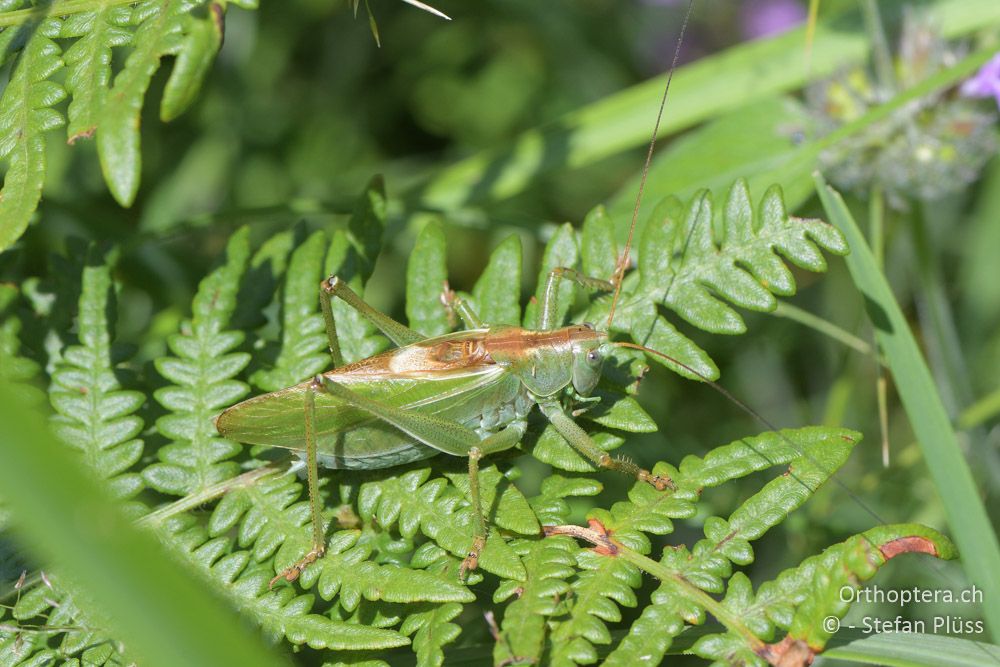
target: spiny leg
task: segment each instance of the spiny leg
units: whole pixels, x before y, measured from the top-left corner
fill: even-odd
[[[480,495],[478,471],[478,462],[483,456],[508,449],[520,441],[526,429],[526,421],[514,422],[502,430],[481,440],[473,430],[455,422],[432,415],[406,410],[364,397],[325,376],[317,376],[315,381],[327,392],[355,407],[366,411],[401,430],[427,446],[454,456],[469,456],[470,492],[475,522],[473,543],[460,568],[460,576],[477,567],[480,553],[486,542],[487,530]]]
[[[465,573],[478,567],[479,556],[486,543],[488,532],[481,501],[479,485],[479,461],[482,456],[481,449],[477,446],[470,449],[468,461],[470,492],[475,521],[473,541],[471,548],[462,562],[459,572],[460,579],[464,579]]]
[[[559,323],[555,321],[558,313],[558,289],[563,278],[568,279],[586,288],[598,291],[614,292],[614,284],[608,281],[587,276],[573,269],[562,267],[556,267],[549,272],[546,282],[541,305],[539,311],[539,330],[550,330],[556,328]]]
[[[479,461],[483,456],[508,449],[518,443],[524,435],[527,425],[524,420],[510,424],[502,430],[483,439],[480,443],[469,450],[469,474],[471,502],[475,520],[472,546],[460,566],[459,577],[464,579],[465,573],[477,568],[480,555],[488,537],[488,529],[482,505],[479,484]]]
[[[312,530],[312,548],[298,561],[270,580],[269,588],[282,578],[289,582],[295,581],[306,567],[322,557],[325,551],[325,531],[322,518],[318,488],[318,474],[317,449],[315,431],[315,392],[322,387],[315,378],[304,395],[305,435],[306,445],[306,468]]]
[[[650,484],[660,491],[675,488],[673,481],[668,477],[655,475],[648,471],[627,460],[612,457],[597,446],[586,432],[569,417],[558,403],[553,401],[539,404],[541,410],[556,429],[567,441],[573,447],[599,467],[618,471]]]
[[[325,322],[331,355],[335,368],[343,365],[343,359],[336,330],[336,325],[331,303],[331,296],[338,297],[370,321],[399,347],[425,340],[425,337],[375,309],[366,303],[350,288],[348,284],[337,276],[333,275],[322,281],[320,285],[320,300]]]

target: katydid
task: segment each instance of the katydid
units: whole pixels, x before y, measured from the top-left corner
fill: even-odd
[[[336,469],[371,469],[391,467],[443,453],[467,457],[476,532],[460,571],[475,569],[488,532],[479,499],[478,464],[481,457],[518,445],[526,430],[528,414],[535,404],[563,437],[595,465],[620,471],[665,491],[672,481],[602,451],[568,413],[569,404],[589,396],[600,378],[603,363],[614,345],[605,333],[588,324],[554,327],[559,280],[569,279],[592,288],[618,292],[614,283],[584,276],[560,267],[550,272],[540,309],[539,331],[510,326],[486,328],[468,303],[455,299],[454,307],[469,329],[428,339],[372,308],[335,275],[322,282],[320,292],[334,369],[296,386],[246,400],[224,411],[215,422],[220,433],[236,441],[300,450],[304,447],[312,513],[313,549],[275,579],[295,580],[304,568],[322,556],[325,542],[317,491],[318,465]],[[399,347],[367,359],[343,366],[331,305],[332,296],[340,298],[371,321]]]
[[[629,256],[642,192],[677,56],[675,52],[645,164],[626,246],[609,280],[587,276],[562,266],[549,272],[539,310],[537,331],[511,326],[491,327],[482,322],[469,304],[456,297],[451,305],[469,329],[428,339],[368,305],[344,282],[334,275],[321,282],[320,296],[334,369],[298,385],[252,398],[226,409],[215,421],[221,435],[239,442],[305,451],[312,526],[312,550],[272,580],[293,581],[325,552],[325,538],[318,497],[318,465],[334,469],[382,469],[442,454],[468,457],[471,502],[475,521],[472,541],[459,574],[476,568],[488,533],[480,501],[478,470],[481,457],[517,446],[528,427],[527,417],[535,405],[568,443],[596,466],[623,472],[662,491],[672,487],[672,481],[603,451],[571,417],[574,404],[589,398],[601,375],[602,365],[615,346],[632,347],[663,357],[698,376],[698,372],[664,354],[630,343],[610,341],[607,333],[587,324],[557,326],[559,282],[568,279],[589,289],[613,293],[606,329],[610,330]],[[398,348],[344,366],[330,301],[333,297],[340,298],[379,328]],[[686,17],[677,44],[678,52],[687,22]]]

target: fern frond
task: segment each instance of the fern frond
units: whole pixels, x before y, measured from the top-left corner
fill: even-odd
[[[510,235],[493,250],[485,268],[475,284],[470,299],[470,303],[479,315],[483,322],[494,326],[503,325],[517,325],[521,320],[521,305],[522,246],[520,238],[516,235]]]
[[[776,305],[775,296],[788,296],[795,292],[795,280],[778,253],[794,265],[814,272],[825,271],[826,265],[821,250],[846,255],[846,240],[838,230],[825,222],[790,217],[785,210],[780,190],[776,185],[768,190],[758,210],[754,211],[746,182],[738,180],[731,189],[724,210],[717,216],[709,193],[705,192],[695,197],[682,216],[678,214],[680,206],[676,201],[668,202],[657,210],[639,245],[639,272],[641,277],[638,292],[672,310],[692,325],[713,333],[744,333],[745,325],[740,317],[725,301],[750,310],[772,310]],[[715,218],[720,217],[718,241],[715,232]]]
[[[461,492],[442,478],[428,479],[432,471],[428,468],[419,468],[375,482],[364,483],[361,487],[358,498],[359,515],[366,522],[375,522],[384,529],[396,526],[403,537],[413,537],[418,531],[434,540],[440,547],[457,556],[465,557],[472,542],[474,520],[469,502]],[[524,567],[517,555],[495,530],[489,535],[478,566],[503,578],[521,580],[525,577]],[[481,479],[483,497],[490,493],[490,474]],[[499,477],[493,476],[493,485]]]
[[[308,521],[309,511],[308,502],[297,502],[302,495],[303,486],[294,475],[285,474],[270,476],[253,484],[230,491],[219,502],[213,511],[208,523],[209,534],[213,537],[229,534],[236,529],[236,544],[251,551],[256,561],[262,561],[273,556],[291,535],[302,533],[304,524]]]
[[[677,550],[664,556],[689,581],[709,592],[722,592],[722,579],[731,575],[731,563],[746,564],[753,561],[753,551],[750,542],[757,539],[802,504],[843,465],[855,444],[860,440],[860,434],[844,429],[810,427],[800,429],[766,433],[714,449],[702,459],[687,457],[682,461],[677,478],[678,487],[692,491],[715,486],[729,480],[778,465],[788,465],[788,472],[772,480],[735,510],[727,520],[716,517],[707,518],[704,525],[705,538],[696,543],[688,555],[685,550]]]
[[[639,617],[632,624],[627,634],[605,659],[602,664],[606,667],[630,667],[637,664],[657,664],[662,660],[673,641],[685,626],[679,613],[670,606],[651,603],[646,605]]]
[[[381,250],[386,223],[387,205],[384,182],[381,177],[377,176],[370,180],[358,201],[348,223],[347,229],[334,232],[327,257],[325,274],[339,276],[359,295],[364,296],[364,288],[373,271],[378,254]],[[335,298],[331,304],[340,339],[341,351],[346,362],[357,361],[385,350],[388,346],[388,341],[378,333],[376,327],[357,311]]]
[[[45,173],[45,132],[66,125],[66,117],[52,106],[70,95],[68,142],[95,135],[102,172],[111,193],[123,207],[133,204],[141,175],[140,114],[149,85],[164,56],[177,56],[162,96],[160,115],[165,122],[177,117],[193,102],[221,44],[224,10],[221,4],[204,0],[147,0],[137,3],[62,3],[0,13],[7,27],[0,31],[0,43],[5,57],[18,52],[0,102],[0,159],[8,162],[0,204],[0,250],[6,249],[22,234],[39,202]],[[124,64],[117,72],[113,71],[113,49],[129,48]],[[52,79],[64,65],[68,67],[64,88]],[[256,4],[245,0],[236,4],[249,8]],[[65,59],[60,45],[66,44]]]
[[[221,438],[216,431],[213,419],[220,409],[242,398],[249,391],[246,384],[233,378],[250,362],[248,353],[232,351],[244,341],[244,333],[226,329],[236,307],[236,296],[249,259],[249,230],[243,227],[232,236],[227,246],[225,263],[202,281],[192,304],[192,319],[182,324],[180,333],[168,337],[168,346],[175,355],[155,360],[157,372],[174,384],[157,390],[153,396],[172,413],[158,419],[156,425],[159,432],[173,441],[156,452],[161,462],[148,467],[142,472],[146,482],[163,493],[185,495],[201,490],[216,482],[235,476],[239,465],[229,460],[242,449],[240,445]]]
[[[607,558],[588,550],[582,550],[577,553],[577,566],[581,570],[572,585],[572,596],[568,604],[568,617],[558,622],[551,635],[551,661],[552,665],[589,664],[597,661],[596,644],[610,644],[611,634],[607,624],[622,621],[619,606],[635,607],[638,603],[634,590],[642,585],[642,574],[638,567],[621,559]]]
[[[53,419],[55,432],[66,444],[80,452],[85,463],[94,473],[107,481],[113,495],[117,498],[131,498],[140,492],[144,485],[139,474],[126,472],[142,457],[143,441],[137,438],[143,427],[143,420],[134,414],[144,403],[145,397],[141,392],[122,389],[114,370],[109,317],[115,313],[113,288],[109,265],[92,263],[83,270],[77,322],[79,345],[72,345],[63,351],[62,360],[53,373],[49,393],[51,403],[57,415]]]
[[[790,645],[800,644],[813,653],[822,650],[833,634],[835,626],[829,624],[828,618],[844,618],[851,605],[843,592],[845,588],[853,588],[873,577],[888,560],[902,553],[915,552],[932,554],[940,558],[955,558],[956,551],[947,538],[933,530],[911,524],[879,526],[831,547],[780,574],[775,580],[763,584],[755,597],[750,580],[740,572],[731,577],[722,605],[758,638],[768,641],[774,638],[775,629],[787,630],[788,634],[782,641],[767,645],[763,652],[760,646],[751,646],[745,636],[732,631],[702,636],[691,649],[693,653],[709,659],[743,662],[748,665],[768,665],[762,654],[774,651],[775,658]]]
[[[512,545],[525,563],[526,575],[524,581],[503,581],[494,594],[493,601],[499,603],[513,596],[517,598],[504,609],[500,634],[493,648],[494,664],[538,663],[546,647],[549,619],[565,610],[565,599],[571,590],[568,581],[575,572],[575,553],[580,549],[570,538],[558,536],[542,540],[517,540]]]
[[[456,639],[461,632],[461,626],[451,622],[462,612],[462,605],[454,602],[433,606],[424,604],[425,608],[410,612],[400,628],[401,633],[408,636],[412,635],[413,649],[416,655],[418,665],[439,666],[444,664],[445,658],[442,648]]]
[[[331,362],[327,347],[323,318],[319,311],[318,291],[322,276],[326,242],[324,232],[316,231],[292,252],[284,285],[281,304],[282,342],[279,354],[272,367],[258,371],[251,376],[250,383],[265,391],[275,391],[298,383],[322,371]]]
[[[0,324],[0,381],[19,384],[28,401],[33,404],[41,403],[45,396],[44,392],[30,382],[41,374],[41,368],[37,362],[21,355],[21,346],[20,335],[22,324],[14,311],[19,297],[19,291],[14,285],[0,284]]]
[[[51,574],[45,577],[43,585],[28,589],[17,601],[11,610],[12,619],[16,622],[9,637],[6,630],[0,632],[0,664],[9,665],[35,664],[40,665],[51,664],[57,660],[70,661],[77,660],[79,664],[121,666],[127,664],[120,644],[90,624],[85,608],[93,615],[93,607],[83,599],[79,604],[58,575]],[[99,614],[93,617],[99,621]]]
[[[313,612],[314,595],[296,595],[290,586],[269,590],[268,583],[272,576],[270,568],[255,562],[249,551],[231,551],[230,539],[223,537],[209,538],[207,532],[188,515],[170,519],[164,526],[168,541],[182,552],[187,559],[209,576],[240,610],[260,624],[265,634],[274,642],[283,638],[296,645],[306,644],[315,649],[352,650],[376,650],[408,645],[410,640],[396,631],[342,622]]]
[[[59,35],[60,23],[57,19],[44,19],[39,22],[20,28],[29,35],[27,41],[15,62],[13,71],[0,99],[0,160],[6,161],[7,169],[0,195],[0,250],[6,249],[18,239],[27,227],[31,214],[38,205],[46,169],[46,146],[45,133],[64,124],[63,116],[52,107],[66,97],[65,88],[49,80],[63,65],[60,46],[52,40]],[[15,30],[9,27],[5,32],[15,35]]]
[[[741,317],[729,304],[756,311],[774,310],[779,296],[789,296],[795,293],[795,281],[784,261],[817,273],[827,269],[822,250],[843,256],[847,251],[846,240],[837,229],[823,221],[790,217],[785,210],[779,187],[769,189],[758,209],[754,210],[745,181],[737,181],[731,189],[724,210],[717,212],[709,192],[699,194],[685,207],[673,197],[663,201],[655,210],[638,243],[638,276],[626,276],[612,328],[629,334],[637,342],[675,358],[690,369],[653,355],[652,359],[691,379],[718,378],[718,370],[709,355],[656,310],[659,303],[692,325],[711,333],[740,334],[747,329]],[[584,242],[595,268],[605,267],[611,259],[596,246],[609,235],[610,222],[601,214],[593,212]],[[597,300],[587,315],[594,322],[607,318],[608,300]]]
[[[450,330],[447,312],[442,302],[442,298],[447,281],[446,244],[443,227],[439,221],[433,220],[421,230],[407,264],[406,289],[406,311],[410,328],[426,336],[430,337],[443,334]]]
[[[132,8],[125,6],[113,6],[107,5],[96,10],[67,17],[63,23],[60,38],[78,38],[66,51],[64,58],[67,67],[66,86],[71,98],[68,110],[69,125],[67,129],[68,141],[72,144],[78,139],[92,136],[98,125],[100,114],[110,88],[112,48],[129,45],[132,39],[131,22]]]
[[[573,584],[573,596],[569,603],[568,618],[557,623],[552,635],[553,664],[587,663],[595,661],[598,655],[595,645],[611,643],[611,634],[606,624],[621,621],[621,613],[617,606],[635,607],[638,603],[634,590],[642,584],[641,572],[636,566],[621,559],[603,557],[590,550],[577,553],[577,564],[583,570]],[[622,544],[640,553],[648,553],[651,548],[649,539],[644,533],[667,534],[673,531],[672,519],[689,518],[697,512],[693,502],[697,497],[697,493],[679,487],[673,494],[665,495],[646,484],[635,484],[629,494],[629,501],[615,503],[609,511],[597,509],[588,513],[588,519],[600,522]],[[661,465],[654,472],[658,474],[665,472]]]
[[[161,59],[167,55],[177,55],[186,45],[189,49],[196,43],[185,39],[185,32],[192,25],[189,13],[197,3],[186,0],[148,0],[138,4],[132,11],[131,22],[136,26],[131,42],[134,48],[126,59],[123,69],[116,74],[107,98],[110,102],[102,107],[96,134],[98,154],[105,179],[112,194],[122,206],[131,206],[139,187],[141,167],[139,120],[144,100],[153,75],[159,68]]]

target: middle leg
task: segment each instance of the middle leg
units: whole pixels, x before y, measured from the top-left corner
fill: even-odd
[[[650,472],[625,459],[613,457],[598,447],[584,430],[564,412],[563,407],[554,401],[538,404],[541,410],[555,428],[572,447],[592,461],[598,467],[616,470],[653,486],[659,491],[675,488],[673,481],[668,477],[661,477]]]

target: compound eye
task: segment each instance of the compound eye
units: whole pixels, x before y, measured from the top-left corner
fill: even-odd
[[[600,354],[596,351],[589,351],[587,354],[587,360],[591,363],[597,363],[600,359]]]

